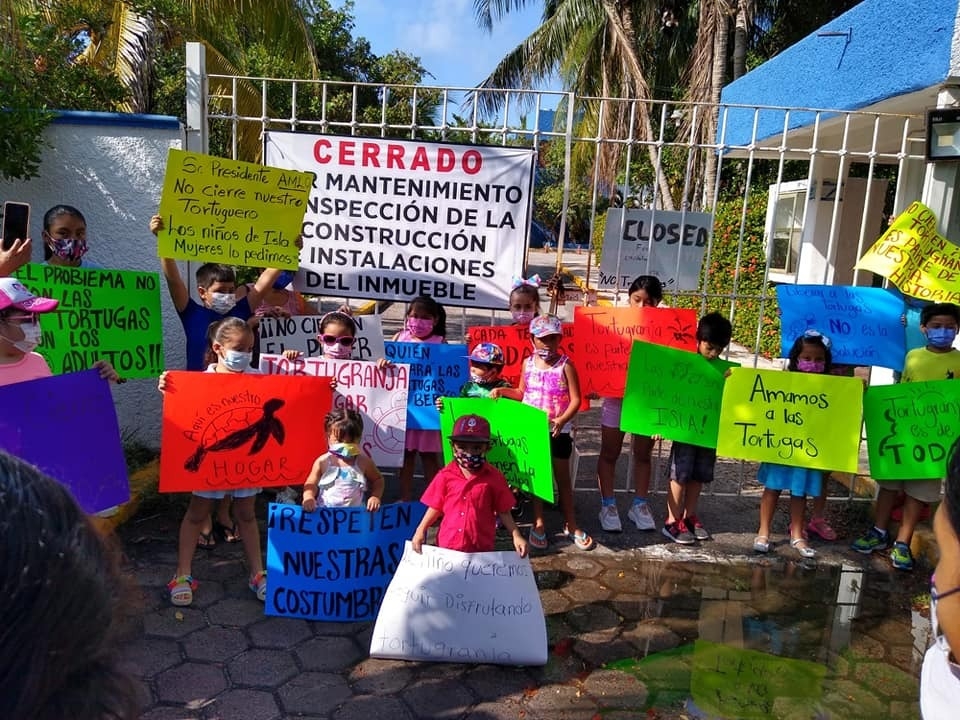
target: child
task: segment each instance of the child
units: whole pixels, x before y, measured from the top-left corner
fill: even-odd
[[[892,510],[899,490],[905,493],[901,524],[890,554],[893,567],[903,570],[912,570],[914,563],[910,543],[924,504],[939,501],[941,482],[937,480],[912,480],[908,481],[878,481],[874,526],[852,544],[852,550],[865,554],[890,547],[890,538],[887,530]],[[951,303],[925,305],[921,312],[920,328],[927,340],[926,346],[912,350],[906,356],[901,382],[917,382],[960,378],[960,352],[952,347],[960,322],[960,307]]]
[[[570,466],[573,444],[570,432],[572,428],[571,421],[579,410],[581,399],[578,375],[568,357],[560,352],[559,347],[562,336],[561,320],[554,315],[542,315],[534,318],[530,325],[534,355],[527,359],[518,389],[496,388],[491,391],[491,398],[508,397],[545,410],[550,423],[551,443],[554,476],[558,486],[560,505],[565,517],[564,534],[571,537],[580,550],[591,550],[595,545],[593,539],[576,524]],[[534,523],[529,536],[530,546],[544,550],[548,544],[543,515],[543,501],[535,498],[533,502]]]
[[[260,533],[255,514],[255,499],[260,489],[243,488],[230,491],[194,491],[179,530],[178,561],[176,573],[167,586],[172,604],[176,606],[189,606],[199,583],[192,577],[192,559],[199,536],[210,516],[214,500],[232,495],[234,514],[250,572],[248,586],[261,602],[266,598],[266,575],[260,550]],[[205,372],[218,373],[258,373],[250,365],[254,340],[252,332],[243,319],[228,317],[220,322],[214,335],[213,349],[217,356],[217,363],[209,366]],[[165,373],[160,379],[159,387],[162,392],[172,389]]]
[[[494,388],[511,388],[510,382],[500,376],[505,363],[504,353],[500,347],[493,343],[481,343],[476,346],[468,357],[470,369],[470,380],[460,388],[460,397],[472,397],[489,398]]]
[[[420,499],[428,508],[411,541],[414,551],[420,553],[429,528],[442,516],[436,544],[441,547],[468,553],[493,551],[495,546],[496,517],[511,534],[516,551],[523,558],[527,553],[527,545],[513,519],[510,511],[514,504],[514,498],[502,473],[486,461],[485,457],[490,448],[491,430],[488,420],[476,415],[465,415],[456,420],[450,438],[454,453],[454,460],[440,470],[430,483]]]
[[[614,478],[617,460],[620,455],[625,433],[619,428],[622,409],[622,398],[604,398],[601,407],[601,442],[597,464],[598,483],[601,495],[600,523],[605,532],[622,532],[622,527],[614,493]],[[638,530],[656,530],[656,524],[647,502],[652,472],[652,452],[655,440],[647,436],[633,435],[632,440],[634,497],[628,516]],[[653,275],[641,275],[634,279],[628,290],[629,307],[656,307],[661,304],[663,293],[661,281]]]
[[[369,496],[366,505],[367,511],[374,512],[379,509],[384,488],[383,477],[371,458],[360,449],[359,443],[363,430],[362,416],[354,410],[337,408],[326,414],[324,427],[328,442],[328,452],[317,458],[304,485],[302,506],[304,511],[313,512],[318,505],[326,507],[353,507],[362,505],[363,493],[369,489]]]
[[[754,552],[767,553],[770,547],[769,538],[774,515],[781,492],[785,489],[790,490],[790,545],[804,558],[814,558],[817,552],[808,544],[804,534],[804,516],[807,496],[814,497],[820,495],[823,479],[823,472],[819,470],[761,462],[756,480],[765,487],[761,498],[759,531],[753,545]],[[824,374],[830,373],[831,363],[830,340],[815,330],[808,330],[796,339],[788,355],[788,371]]]
[[[44,263],[51,265],[56,265],[99,269],[102,267],[84,258],[88,250],[86,221],[82,213],[75,207],[68,205],[57,205],[47,211],[43,219]]]
[[[514,325],[528,327],[533,318],[541,313],[539,290],[540,277],[536,275],[526,280],[519,278],[515,279],[509,298],[509,309]]]
[[[670,457],[671,476],[668,499],[668,517],[661,533],[678,544],[692,544],[697,540],[710,540],[710,535],[698,518],[697,503],[704,484],[713,482],[717,450],[675,441],[672,445]],[[710,361],[716,360],[730,342],[732,335],[732,326],[728,319],[715,312],[705,315],[699,322],[696,333],[699,354]]]
[[[440,467],[441,438],[437,430],[408,430],[406,432],[404,460],[399,473],[401,501],[409,501],[412,497],[413,475],[418,454],[422,461],[425,481],[429,483]],[[444,308],[430,296],[419,296],[410,302],[407,311],[404,329],[394,335],[393,340],[403,342],[443,343],[446,333]]]

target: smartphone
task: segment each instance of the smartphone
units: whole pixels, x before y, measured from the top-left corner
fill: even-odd
[[[7,201],[3,204],[2,236],[3,249],[9,249],[16,239],[26,239],[29,235],[30,205],[25,203]]]

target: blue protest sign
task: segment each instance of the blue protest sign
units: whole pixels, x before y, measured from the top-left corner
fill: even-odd
[[[403,554],[405,542],[412,536],[426,509],[420,502],[384,504],[377,512],[368,512],[365,507],[331,508],[321,507],[308,514],[298,505],[269,504],[267,527],[267,568],[269,580],[266,608],[266,615],[328,621],[363,621],[375,619],[381,602]]]
[[[780,285],[776,288],[781,316],[781,356],[786,357],[796,339],[809,329],[814,329],[830,338],[833,363],[863,366],[880,366],[902,371],[906,348],[906,339],[902,317],[904,310],[903,301],[883,288],[846,286],[806,285]]]
[[[440,414],[434,405],[437,397],[458,395],[462,385],[469,380],[468,350],[466,345],[401,342],[385,342],[386,358],[395,363],[404,363],[410,366],[406,429],[411,430],[440,430]]]

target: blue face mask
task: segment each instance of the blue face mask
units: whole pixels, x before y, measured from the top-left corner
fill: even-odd
[[[284,289],[293,282],[296,273],[293,271],[282,271],[272,286],[275,289]]]
[[[928,328],[926,333],[927,335],[928,344],[938,348],[948,348],[952,346],[957,333],[956,329],[940,327],[941,328]]]

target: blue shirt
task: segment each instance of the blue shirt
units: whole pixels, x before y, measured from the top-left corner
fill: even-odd
[[[204,358],[207,346],[207,332],[210,324],[226,317],[236,317],[246,321],[252,314],[247,297],[243,297],[228,313],[224,314],[219,313],[201,304],[190,298],[184,310],[178,313],[185,332],[187,343],[187,370],[201,371],[206,369]]]

